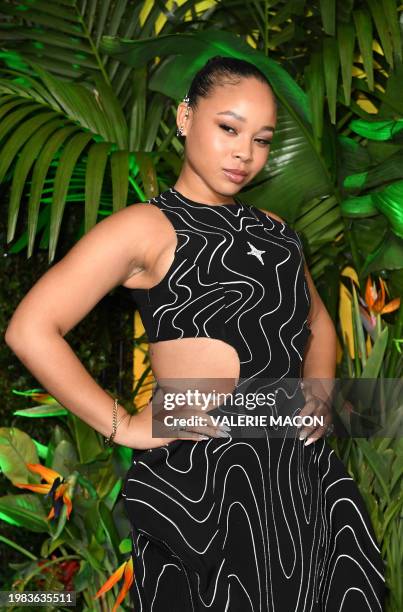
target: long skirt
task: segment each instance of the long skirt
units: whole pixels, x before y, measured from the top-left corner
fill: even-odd
[[[131,526],[134,581],[131,590],[133,610],[139,612],[383,612],[385,589],[384,566],[371,522],[358,487],[324,437],[307,446],[296,437],[280,439],[268,437],[252,439],[210,438],[206,441],[175,440],[162,447],[133,452],[133,463],[128,471],[122,494]]]

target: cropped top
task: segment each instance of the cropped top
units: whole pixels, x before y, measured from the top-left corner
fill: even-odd
[[[275,219],[253,206],[237,200],[231,204],[212,205],[194,202],[172,187],[146,202],[159,207],[175,229],[177,241],[173,260],[163,279],[150,289],[128,289],[137,304],[149,343],[191,337],[206,337],[220,339],[234,347],[239,357],[241,377],[262,376],[278,376],[299,377],[304,348],[310,333],[307,318],[311,302],[303,266],[302,243],[297,233],[287,224]]]

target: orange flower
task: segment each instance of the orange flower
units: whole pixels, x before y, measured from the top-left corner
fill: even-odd
[[[126,596],[133,582],[133,560],[130,556],[129,559],[122,563],[119,567],[107,580],[93,598],[96,599],[103,594],[112,588],[116,582],[120,580],[124,573],[124,582],[113,607],[112,612],[117,612],[118,608],[120,604]]]
[[[389,313],[400,307],[400,298],[395,298],[385,305],[385,288],[386,286],[382,278],[379,277],[380,288],[380,292],[378,292],[376,286],[372,282],[370,274],[367,280],[365,292],[365,301],[370,313],[375,315]]]
[[[361,305],[359,306],[361,319],[366,330],[372,335],[376,325],[377,316],[392,312],[400,307],[400,298],[395,298],[385,305],[386,285],[382,278],[379,277],[380,291],[378,292],[376,285],[372,283],[370,274],[367,279],[365,294],[365,300],[360,296],[358,296]]]
[[[32,472],[40,474],[47,484],[13,483],[17,488],[26,488],[32,491],[50,496],[53,500],[51,509],[47,517],[49,521],[52,517],[58,518],[63,504],[67,506],[67,519],[69,519],[72,508],[72,503],[68,491],[69,483],[65,481],[64,477],[53,469],[45,467],[41,464],[35,464],[27,463],[26,466]]]

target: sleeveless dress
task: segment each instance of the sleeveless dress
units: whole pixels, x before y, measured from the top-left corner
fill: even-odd
[[[370,519],[356,484],[324,437],[306,447],[297,435],[268,435],[266,428],[260,436],[209,437],[208,441],[174,440],[161,447],[133,451],[133,462],[127,473],[122,492],[131,527],[134,580],[130,591],[134,612],[383,612],[385,591],[384,566]],[[160,208],[174,227],[177,238],[174,260],[163,279],[151,289],[132,289],[149,341],[204,337],[215,338],[233,346],[240,360],[239,389],[244,385],[255,390],[276,382],[276,389],[288,389],[284,396],[299,410],[304,404],[300,385],[290,395],[288,381],[300,381],[304,351],[310,332],[307,320],[310,304],[309,290],[304,273],[302,243],[297,233],[288,225],[237,199],[234,204],[210,205],[192,201],[172,187],[147,202]]]

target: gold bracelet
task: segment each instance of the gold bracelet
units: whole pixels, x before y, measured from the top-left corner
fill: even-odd
[[[112,446],[114,438],[115,438],[117,430],[117,428],[122,422],[130,413],[126,412],[117,422],[117,416],[118,400],[116,397],[114,401],[113,415],[113,419],[112,432],[110,436],[106,438],[105,439],[105,444],[108,446]]]
[[[112,434],[111,432],[110,436],[105,438],[105,444],[108,446],[112,446],[114,437],[115,437],[117,428],[117,412],[118,400],[116,397],[114,400],[113,417]]]

